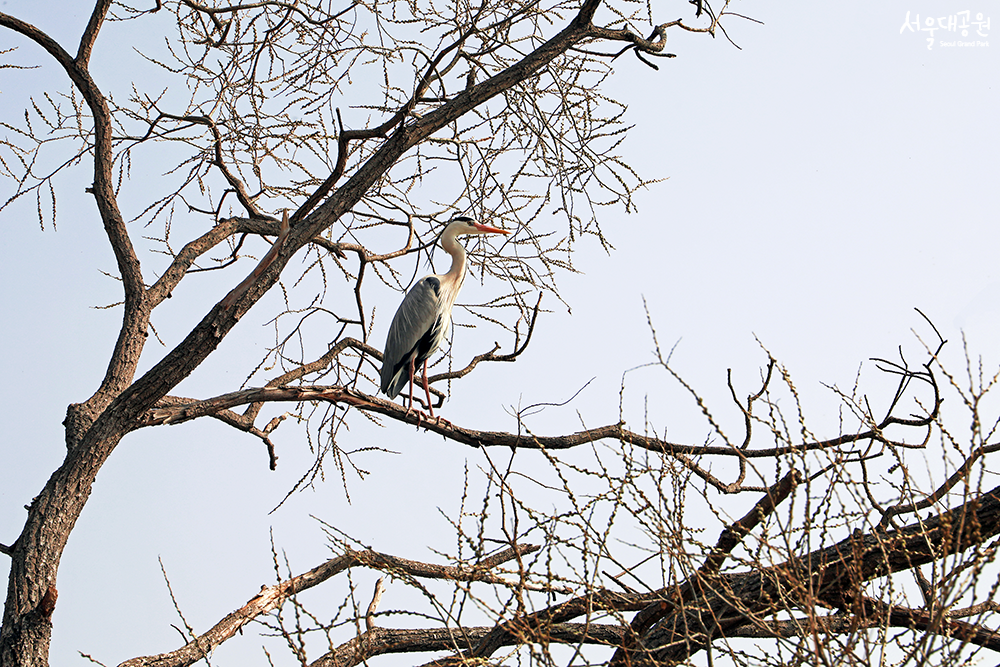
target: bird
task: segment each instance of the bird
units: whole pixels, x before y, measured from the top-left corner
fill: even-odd
[[[384,349],[380,391],[394,400],[408,381],[410,385],[408,411],[413,409],[413,388],[415,369],[422,366],[422,376],[430,417],[434,417],[427,379],[427,361],[443,341],[450,326],[452,309],[466,274],[466,249],[455,239],[462,235],[507,234],[511,232],[483,224],[470,217],[458,216],[450,221],[441,236],[440,245],[453,258],[450,270],[442,275],[433,274],[423,277],[409,290],[396,312],[389,328]]]

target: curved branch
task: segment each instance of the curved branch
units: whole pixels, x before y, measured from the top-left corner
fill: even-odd
[[[134,658],[121,663],[120,667],[184,667],[200,660],[256,618],[278,608],[293,595],[314,587],[351,568],[362,566],[391,573],[404,574],[415,577],[464,581],[476,581],[505,584],[510,582],[487,572],[487,568],[476,565],[468,566],[449,566],[424,563],[401,558],[369,550],[359,551],[347,549],[345,553],[302,574],[272,586],[263,586],[261,591],[240,608],[229,614],[209,630],[182,647],[169,653]],[[508,548],[491,558],[490,567],[538,550],[537,545],[520,545],[515,548]]]
[[[223,141],[217,125],[213,119],[202,115],[185,115],[181,116],[160,112],[159,116],[154,120],[146,134],[140,141],[143,141],[151,136],[154,129],[161,118],[187,122],[208,127],[213,137],[213,158],[211,163],[219,169],[225,179],[236,194],[240,203],[251,216],[259,218],[264,216],[253,201],[253,197],[248,194],[244,184],[226,165],[222,156],[222,147]]]
[[[300,8],[297,3],[289,3],[276,0],[265,0],[229,6],[209,7],[190,0],[180,0],[186,5],[195,10],[209,15],[219,24],[215,14],[227,14],[265,7],[279,7],[298,14],[303,20],[312,25],[323,25],[336,18],[347,10],[343,10],[339,13],[322,20],[313,19]]]
[[[612,56],[613,60],[628,50],[633,49],[653,55],[660,55],[666,43],[667,37],[666,32],[667,28],[678,25],[684,27],[681,19],[673,21],[655,26],[649,37],[645,39],[628,29],[611,29],[598,26],[593,26],[590,31],[591,35],[596,39],[611,41],[624,41],[631,42],[631,44]]]
[[[86,190],[93,195],[122,281],[124,296],[122,324],[103,379],[94,394],[83,403],[70,405],[65,423],[68,453],[62,465],[52,474],[41,493],[32,501],[23,530],[11,550],[12,563],[0,637],[0,650],[3,662],[26,662],[30,659],[21,651],[41,651],[41,661],[46,661],[52,624],[49,617],[55,602],[55,583],[58,567],[67,539],[87,499],[97,471],[118,442],[124,431],[108,409],[133,381],[146,338],[150,311],[140,264],[117,202],[113,176],[113,132],[111,112],[105,97],[86,69],[94,41],[112,2],[99,0],[81,40],[79,58],[74,60],[57,42],[36,27],[0,12],[0,26],[11,29],[40,45],[60,64],[89,107],[93,122],[93,185]]]
[[[76,58],[76,62],[79,67],[85,68],[88,66],[91,54],[100,29],[112,4],[112,0],[99,0],[96,4],[95,8],[81,38]]]
[[[137,421],[136,428],[166,424],[178,424],[242,405],[270,402],[324,401],[341,404],[384,415],[399,421],[421,426],[456,442],[473,446],[497,446],[534,449],[567,449],[605,439],[614,439],[645,449],[673,456],[735,456],[751,458],[771,458],[807,451],[835,448],[845,444],[881,437],[874,430],[827,440],[755,450],[743,450],[725,446],[711,446],[679,444],[640,434],[626,429],[623,422],[558,436],[544,436],[469,429],[445,422],[427,421],[396,403],[344,386],[282,386],[251,388],[181,405],[158,405],[142,414]]]
[[[525,351],[531,339],[535,326],[539,310],[542,294],[540,293],[529,322],[528,329],[524,342],[520,343],[516,334],[513,352],[506,354],[496,354],[497,350],[501,347],[496,343],[491,351],[477,355],[463,369],[433,375],[427,379],[429,384],[445,380],[457,379],[469,374],[479,363],[484,361],[513,362]]]
[[[150,306],[154,308],[167,298],[185,276],[190,268],[198,258],[234,234],[240,231],[239,219],[232,218],[221,221],[200,237],[189,242],[177,253],[168,268],[148,290]]]
[[[221,220],[207,232],[186,244],[174,257],[173,261],[160,277],[148,290],[150,307],[154,308],[167,298],[186,275],[197,270],[191,268],[197,259],[230,237],[239,234],[279,237],[282,232],[281,224],[278,220],[269,218],[251,218],[234,217]],[[341,244],[331,242],[323,238],[316,238],[310,242],[331,252],[342,258],[346,257],[341,248]]]
[[[140,263],[136,254],[117,203],[112,176],[113,154],[113,136],[110,110],[103,94],[91,77],[87,69],[87,60],[98,31],[111,4],[110,0],[100,0],[95,8],[80,44],[80,59],[75,59],[53,39],[35,26],[0,12],[0,26],[6,27],[27,37],[43,48],[61,65],[82,95],[93,115],[94,129],[94,183],[88,190],[94,196],[106,233],[115,256],[124,290],[124,312],[123,321],[112,357],[101,385],[89,402],[92,408],[101,409],[132,380],[145,339],[149,315]]]

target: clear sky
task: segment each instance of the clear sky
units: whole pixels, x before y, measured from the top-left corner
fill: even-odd
[[[608,211],[603,223],[615,251],[585,246],[575,263],[585,273],[563,279],[563,295],[573,314],[551,302],[530,349],[516,365],[497,365],[455,385],[443,412],[454,422],[479,428],[514,429],[508,406],[563,401],[594,377],[572,405],[543,413],[532,424],[537,431],[554,434],[591,426],[617,421],[621,373],[653,359],[643,297],[663,346],[680,342],[673,356],[678,369],[711,400],[726,402],[725,369],[748,389],[766,360],[754,336],[789,368],[822,420],[836,418],[836,403],[819,383],[851,386],[859,366],[872,356],[892,356],[899,344],[919,356],[910,328],[930,334],[914,307],[926,313],[950,342],[945,359],[960,364],[962,331],[990,370],[1000,364],[1000,224],[996,185],[1000,176],[1000,49],[991,27],[912,31],[918,19],[991,15],[991,5],[936,1],[837,4],[744,2],[734,7],[764,24],[731,19],[727,28],[740,49],[725,41],[671,31],[667,49],[678,55],[653,71],[629,56],[619,59],[607,94],[627,103],[632,131],[622,151],[644,177],[666,179],[639,194],[637,214]],[[80,650],[108,663],[177,647],[176,620],[156,559],[161,558],[189,623],[202,632],[272,580],[269,530],[297,573],[313,567],[329,554],[314,514],[376,549],[415,559],[435,560],[428,546],[447,550],[453,541],[436,508],[456,509],[464,468],[483,465],[483,454],[397,424],[344,436],[359,448],[369,435],[399,454],[366,455],[359,460],[372,474],[363,482],[351,477],[349,505],[336,473],[328,469],[327,481],[268,514],[307,467],[312,456],[293,430],[278,436],[280,467],[272,474],[259,443],[214,423],[194,423],[129,435],[102,472],[61,563],[52,664],[81,664]],[[0,330],[0,418],[4,433],[0,471],[0,543],[15,539],[28,504],[64,455],[61,423],[68,403],[87,398],[101,380],[121,311],[92,309],[119,300],[117,283],[100,273],[115,270],[90,200],[67,195],[56,230],[40,230],[31,202],[0,214],[6,256],[0,267],[3,326]],[[705,427],[662,375],[647,370],[631,376],[627,416],[641,429],[641,397],[647,393],[653,422],[677,439],[702,440]],[[245,321],[206,379],[184,383],[186,395],[203,396],[238,387],[246,373],[245,361],[268,345],[270,331]],[[22,18],[74,45],[87,17],[80,2],[0,0],[0,10]],[[18,61],[43,64],[36,72],[0,70],[0,120],[22,118],[27,96],[60,75],[40,52],[22,44]],[[457,353],[465,357],[509,341],[503,331],[458,329]],[[220,649],[217,665],[248,657],[263,664],[258,642],[244,638]],[[95,79],[120,84],[127,75],[105,58],[99,45]],[[671,2],[659,21],[691,14],[686,2]],[[207,294],[188,312],[177,317],[200,318],[213,295]],[[64,182],[78,193],[90,180],[81,171]],[[364,572],[355,577],[366,593],[376,575]]]

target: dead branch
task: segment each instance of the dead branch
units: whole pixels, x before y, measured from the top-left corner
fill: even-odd
[[[220,302],[221,309],[228,309],[239,299],[244,295],[249,288],[275,261],[289,233],[290,228],[287,210],[283,210],[280,232],[271,247],[251,273]]]
[[[374,617],[385,589],[384,584],[384,577],[380,577],[376,582],[372,599],[367,609],[365,617],[367,630],[370,632],[375,630]]]
[[[181,667],[193,664],[237,633],[242,628],[256,618],[278,608],[291,596],[318,585],[353,567],[362,566],[391,573],[401,573],[413,577],[496,583],[507,583],[503,579],[475,566],[451,566],[437,565],[404,559],[370,550],[358,551],[347,549],[345,553],[307,572],[272,586],[265,586],[243,606],[225,617],[209,630],[179,649],[169,653],[135,658],[121,663],[120,667]],[[507,561],[519,554],[531,553],[541,547],[530,545],[522,545],[505,551]]]

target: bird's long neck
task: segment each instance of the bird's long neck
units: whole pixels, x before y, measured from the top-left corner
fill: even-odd
[[[450,269],[443,277],[443,281],[453,287],[456,292],[461,285],[464,279],[466,268],[466,253],[463,246],[456,239],[456,234],[451,234],[446,232],[441,241],[441,246],[452,258],[452,264]]]

